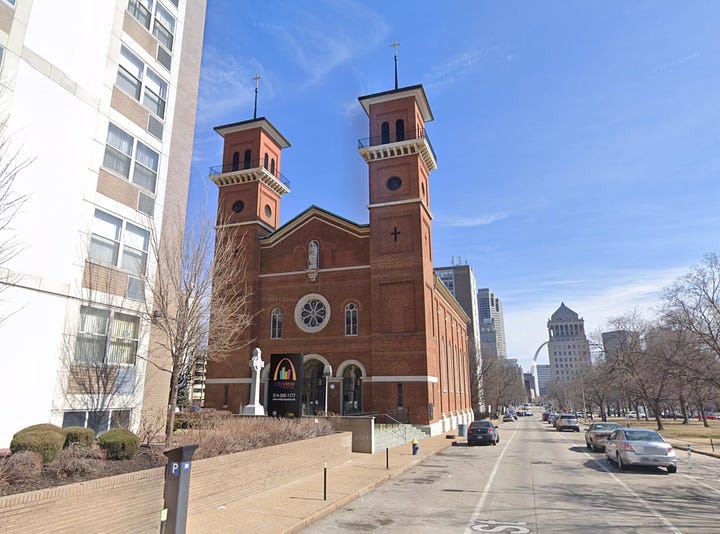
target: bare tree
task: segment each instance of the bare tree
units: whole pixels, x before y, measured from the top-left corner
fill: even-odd
[[[152,324],[152,345],[149,363],[170,376],[168,414],[165,431],[166,438],[172,434],[181,378],[193,369],[198,361],[224,361],[228,355],[252,342],[244,336],[253,318],[253,310],[248,309],[250,295],[245,276],[246,266],[245,241],[234,234],[232,228],[220,223],[215,230],[203,209],[185,228],[166,224],[162,236],[152,232],[150,252],[157,265],[157,271],[145,274],[146,291],[145,314]],[[213,343],[208,343],[212,325]]]
[[[6,263],[18,254],[21,249],[21,244],[17,239],[12,224],[13,220],[27,198],[16,190],[15,183],[20,172],[30,164],[32,160],[22,158],[19,151],[12,147],[7,136],[7,119],[3,119],[0,123],[0,294],[6,289],[13,278],[10,273],[2,268]],[[0,325],[7,318],[0,315]]]

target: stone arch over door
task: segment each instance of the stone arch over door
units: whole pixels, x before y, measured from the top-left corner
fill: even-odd
[[[356,360],[347,360],[339,366],[336,376],[342,379],[341,386],[341,415],[351,415],[363,412],[363,394],[362,389],[363,379],[367,377],[367,372],[364,365],[360,362]]]
[[[327,388],[326,379],[323,375],[325,365],[329,365],[328,359],[318,354],[305,354],[303,357],[303,378],[302,411],[302,415],[315,415],[324,411],[326,390]]]

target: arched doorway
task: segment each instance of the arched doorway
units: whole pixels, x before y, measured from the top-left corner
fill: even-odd
[[[325,401],[325,378],[323,375],[324,367],[324,363],[317,359],[309,359],[304,362],[303,375],[302,415],[315,415],[323,412]]]
[[[360,413],[363,411],[362,404],[362,369],[356,365],[350,364],[343,370],[342,395],[342,415],[351,415],[355,413]]]

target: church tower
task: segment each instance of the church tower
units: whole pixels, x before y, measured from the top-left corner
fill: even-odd
[[[281,174],[281,151],[291,145],[266,118],[262,117],[213,128],[224,140],[222,166],[211,169],[209,177],[218,187],[217,229],[223,231],[223,235],[234,240],[242,254],[246,265],[244,281],[251,296],[247,310],[259,309],[260,239],[274,231],[279,225],[280,197],[290,191],[288,182]],[[233,358],[231,367],[218,366],[214,369],[223,374],[237,376],[237,366],[247,366],[247,358]],[[257,325],[254,321],[247,334],[249,340],[257,337]],[[226,402],[216,402],[218,406],[228,404]]]
[[[372,300],[372,342],[373,364],[377,374],[386,377],[387,386],[375,385],[372,394],[397,399],[399,407],[412,398],[414,405],[432,405],[432,384],[398,380],[393,384],[393,377],[439,375],[430,371],[434,343],[431,339],[434,277],[432,262],[432,248],[429,173],[437,167],[435,155],[425,131],[425,123],[433,119],[423,87],[417,85],[360,97],[359,101],[369,116],[369,138],[360,141],[358,150],[369,166],[370,271],[370,292]],[[412,415],[427,419],[429,413]]]

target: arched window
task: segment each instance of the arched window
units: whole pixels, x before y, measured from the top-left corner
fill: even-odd
[[[390,142],[390,127],[388,122],[383,122],[381,126],[381,144],[385,144]]]
[[[398,119],[395,126],[396,130],[396,139],[397,141],[401,141],[405,140],[405,135],[404,120],[402,119]]]
[[[275,173],[275,160],[276,159],[272,158],[270,164],[270,172],[274,177]]]
[[[357,365],[348,365],[343,372],[342,396],[343,394],[343,415],[362,412],[362,371]]]
[[[358,335],[358,306],[354,303],[348,303],[345,308],[345,336],[354,336]]]
[[[271,330],[270,339],[278,339],[282,338],[282,312],[280,308],[274,308],[271,313]]]
[[[316,240],[311,240],[308,244],[308,269],[319,269],[319,242]]]
[[[232,162],[232,171],[236,171],[239,170],[239,156],[240,158],[239,152],[235,152],[233,153]]]
[[[245,169],[249,169],[251,165],[251,150],[249,149],[245,151],[244,155],[243,168]]]
[[[265,169],[268,169],[269,159],[269,157],[267,153],[265,153],[264,158],[264,163],[263,165]]]

